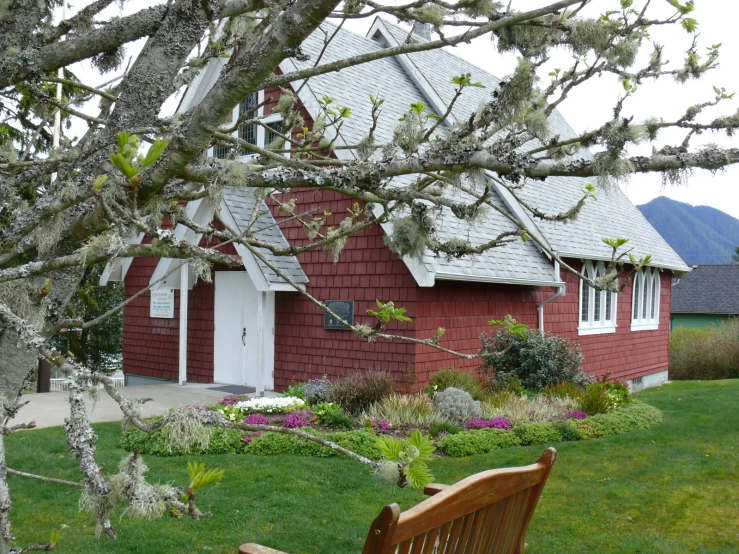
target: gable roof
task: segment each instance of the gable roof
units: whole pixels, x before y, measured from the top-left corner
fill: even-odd
[[[278,248],[289,248],[289,244],[281,231],[268,207],[261,201],[256,205],[255,190],[225,188],[223,192],[222,215],[226,216],[230,214],[237,231],[243,233],[249,230],[249,225],[255,205],[258,215],[252,227],[254,238],[271,244]],[[275,256],[270,250],[259,248],[259,252],[273,265],[287,275],[290,279],[299,284],[306,284],[308,279],[295,256]],[[279,276],[263,262],[255,256],[254,261],[267,282],[272,288],[279,284],[286,284],[283,278]],[[224,213],[227,209],[229,214]]]
[[[692,272],[678,281],[672,288],[672,302],[671,313],[726,314],[734,314],[739,315],[739,263],[729,265],[712,265],[694,266]]]
[[[453,76],[471,72],[473,80],[482,82],[486,88],[467,88],[455,105],[451,118],[464,120],[483,103],[498,86],[499,78],[443,49],[401,55],[312,77],[303,85],[302,80],[292,84],[299,91],[299,99],[314,119],[321,113],[317,99],[328,95],[337,106],[350,106],[353,115],[345,120],[336,140],[337,145],[356,144],[364,138],[372,124],[370,94],[385,99],[375,133],[378,143],[391,142],[399,118],[406,113],[412,103],[422,101],[441,114],[454,95]],[[525,222],[536,239],[567,257],[601,260],[610,260],[610,248],[601,241],[605,238],[628,237],[630,251],[637,257],[652,255],[651,265],[677,271],[689,271],[688,267],[615,185],[610,191],[598,191],[598,201],[589,201],[576,220],[566,223],[536,221],[503,187],[495,186],[491,201],[501,212],[490,209],[484,218],[472,223],[456,218],[447,208],[441,209],[435,224],[440,241],[461,237],[478,246],[505,231],[516,230],[510,215]],[[551,285],[557,282],[551,261],[533,241],[517,240],[481,254],[457,259],[426,252],[422,260],[403,259],[420,286],[432,286],[436,279],[454,279],[540,285]],[[318,58],[324,64],[403,43],[408,36],[408,30],[377,17],[366,37],[325,22],[300,46],[308,58],[302,61],[292,58],[283,61],[279,67],[285,73],[312,67]],[[525,202],[552,213],[568,209],[581,198],[587,179],[555,177],[540,181],[529,181],[518,193]],[[207,72],[183,102],[187,108],[206,92],[219,76],[217,71]],[[556,110],[550,118],[551,133],[565,138],[576,135]],[[347,161],[355,158],[352,150],[336,150],[336,156]],[[407,184],[414,180],[413,175],[393,179],[391,186]],[[392,233],[392,223],[382,225],[385,233]],[[326,47],[326,35],[334,37]],[[446,128],[442,125],[437,131],[444,135]],[[586,151],[579,156],[590,157]]]
[[[611,260],[611,249],[602,242],[603,238],[626,237],[630,239],[628,246],[637,259],[651,254],[653,266],[688,272],[688,267],[615,184],[611,189],[598,191],[598,200],[588,202],[577,219],[564,223],[535,220],[535,224],[542,232],[553,249],[568,257],[603,260]],[[473,81],[484,83],[485,88],[472,87],[465,90],[454,106],[453,113],[457,119],[464,120],[484,102],[489,101],[491,92],[497,88],[500,81],[497,77],[446,50],[442,49],[407,54],[407,57],[446,105],[453,99],[455,89],[451,82],[453,77],[465,73],[471,73]],[[593,179],[569,177],[549,177],[544,181],[530,180],[518,193],[524,202],[549,213],[556,213],[568,210],[582,195],[584,187]],[[556,109],[549,119],[551,136],[559,135],[562,139],[573,138],[577,135]],[[380,19],[382,27],[374,26],[375,32],[385,28],[398,45],[404,43],[409,31]],[[579,157],[587,159],[593,157],[585,150]]]

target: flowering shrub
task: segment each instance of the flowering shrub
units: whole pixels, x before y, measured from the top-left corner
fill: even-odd
[[[273,398],[257,398],[246,401],[239,402],[234,404],[233,408],[245,414],[256,413],[270,414],[287,413],[305,408],[306,406],[305,402],[299,398],[287,396]]]
[[[577,345],[573,345],[565,338],[552,335],[540,335],[537,331],[529,330],[521,334],[505,332],[492,337],[485,335],[481,336],[482,344],[483,371],[488,372],[494,389],[503,389],[511,385],[511,380],[517,378],[525,389],[539,391],[553,383],[569,382],[579,387],[585,386],[590,380],[581,370],[582,354]]]
[[[314,379],[307,381],[303,388],[303,398],[307,403],[311,405],[327,401],[327,398],[333,387],[331,382],[325,374],[321,379]]]
[[[464,426],[468,429],[477,429],[494,428],[506,430],[511,430],[512,428],[511,422],[507,418],[501,417],[488,420],[487,421],[481,418],[474,418],[468,421]]]
[[[283,427],[288,428],[299,428],[312,426],[312,414],[307,410],[300,411],[295,411],[287,414],[283,423]]]
[[[231,394],[233,395],[228,395],[224,397],[220,400],[219,405],[232,406],[236,403],[249,400],[249,396],[245,394],[241,395],[237,395]]]
[[[573,419],[580,420],[584,419],[589,416],[588,415],[588,414],[582,411],[578,410],[572,410],[568,412],[567,411],[566,418],[569,419]]]
[[[389,434],[391,427],[392,427],[386,418],[376,419],[372,420],[371,425],[372,429],[378,434]]]
[[[256,413],[247,415],[243,421],[243,423],[247,424],[258,425],[268,425],[270,421],[262,414]]]

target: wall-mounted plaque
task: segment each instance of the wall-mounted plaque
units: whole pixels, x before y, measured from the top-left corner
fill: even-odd
[[[350,324],[354,325],[354,301],[346,300],[329,300],[325,302],[327,307]],[[345,327],[336,319],[327,312],[325,313],[324,328],[330,330],[350,330]]]
[[[150,292],[150,318],[174,318],[174,289],[157,289]]]

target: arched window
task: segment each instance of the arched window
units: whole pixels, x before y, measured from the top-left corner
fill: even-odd
[[[580,323],[577,329],[580,335],[611,333],[616,331],[616,309],[617,293],[597,289],[589,285],[585,281],[581,281],[580,290]],[[601,262],[584,261],[582,273],[590,279],[594,281],[606,275],[605,265]]]
[[[653,330],[658,328],[659,322],[660,296],[660,274],[658,268],[644,268],[635,275],[633,279],[632,312],[632,330]]]

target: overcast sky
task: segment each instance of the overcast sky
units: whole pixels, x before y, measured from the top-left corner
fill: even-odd
[[[643,84],[632,99],[627,100],[623,115],[634,116],[635,123],[652,116],[672,120],[680,117],[687,106],[714,99],[713,85],[724,87],[730,92],[739,92],[739,74],[736,62],[739,58],[739,37],[735,27],[739,17],[739,2],[722,0],[695,0],[696,9],[693,15],[699,23],[701,55],[710,44],[722,43],[720,67],[699,80],[680,85],[667,77],[656,83]],[[635,175],[622,186],[634,204],[643,204],[661,195],[694,205],[709,205],[739,218],[739,167],[735,166],[714,175],[704,170],[695,170],[686,186],[662,186],[661,175]],[[580,86],[559,108],[575,131],[582,132],[596,127],[612,117],[612,109],[618,96],[624,92],[616,77],[606,76]],[[499,77],[509,74],[516,65],[515,55],[499,55],[488,37],[450,49],[456,54]],[[678,26],[654,27],[650,32],[653,40],[664,46],[664,59],[681,65],[692,37]],[[103,13],[107,17],[131,13],[160,2],[147,2],[143,0],[130,0],[121,11],[115,4]],[[691,146],[714,142],[722,145],[739,144],[739,135],[732,140],[721,134],[705,134],[692,139]],[[71,67],[85,82],[99,83],[107,78],[95,75],[87,61]],[[739,106],[739,93],[736,98],[722,103],[717,107],[705,112],[707,117],[733,113]],[[665,144],[680,144],[685,134],[663,131],[653,145],[658,149]],[[586,13],[598,14],[618,6],[618,0],[596,0]],[[652,0],[652,15],[668,17],[673,12],[666,0]],[[373,20],[348,21],[345,27],[362,34],[368,30]],[[542,75],[554,67],[568,68],[569,55],[562,53],[554,57]],[[514,4],[517,9],[532,9],[550,2],[539,0],[517,0]],[[78,0],[70,8],[71,15],[91,2]],[[651,143],[633,150],[632,154],[649,154],[652,148]],[[140,42],[127,47],[127,56],[136,54],[142,46]],[[85,126],[75,125],[70,133],[79,135]],[[638,9],[645,0],[636,0],[633,5]],[[650,49],[644,48],[647,56]]]

